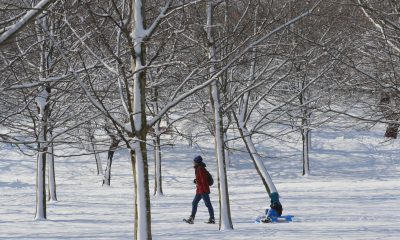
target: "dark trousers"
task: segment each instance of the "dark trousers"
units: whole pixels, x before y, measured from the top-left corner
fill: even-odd
[[[193,217],[194,218],[196,214],[199,201],[200,201],[202,198],[205,204],[208,209],[208,210],[210,217],[210,218],[214,219],[214,211],[209,197],[209,193],[206,193],[202,194],[196,194],[193,200],[192,205],[192,210],[191,217]]]

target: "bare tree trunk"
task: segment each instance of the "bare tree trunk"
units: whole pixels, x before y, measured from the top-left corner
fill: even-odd
[[[45,153],[46,149],[43,142],[46,140],[44,137],[40,137],[40,141],[44,141],[39,144],[39,150],[37,162],[37,166],[36,187],[36,207],[35,220],[42,220],[47,219],[46,208],[46,188],[45,184],[46,155]],[[43,133],[40,133],[40,135],[43,135]]]
[[[303,170],[302,174],[303,176],[307,176],[310,174],[309,155],[309,144],[310,142],[308,138],[309,138],[309,131],[307,127],[306,127],[301,130],[302,139],[302,143],[303,147],[302,146],[303,155],[302,153]]]
[[[308,142],[308,147],[309,151],[312,151],[312,130],[310,129],[308,129],[308,138],[307,136]],[[311,112],[309,115],[309,121],[310,121],[309,125],[311,126]]]
[[[90,137],[90,145],[94,154],[96,163],[97,171],[97,175],[101,175],[105,174],[103,172],[101,159],[96,147],[95,140],[93,134],[91,134]]]
[[[131,162],[134,179],[135,197],[135,224],[134,239],[152,239],[151,228],[151,213],[149,187],[148,166],[146,143],[147,127],[146,123],[145,104],[144,99],[145,95],[145,74],[142,70],[134,74],[134,90],[135,92],[133,104],[134,108],[134,124],[135,134],[132,138],[134,142],[130,144],[131,154]]]
[[[39,125],[38,150],[37,166],[36,189],[36,209],[35,220],[43,220],[47,219],[46,208],[46,185],[45,181],[46,171],[46,163],[47,141],[47,129],[48,123],[49,103],[48,105],[50,89],[47,88],[40,93],[40,94],[36,99],[37,107],[38,105]]]
[[[187,138],[188,142],[188,146],[191,148],[193,148],[193,134],[191,129],[188,130]]]
[[[230,155],[231,156],[229,148],[229,143],[225,141],[224,146],[226,159],[227,166],[230,167],[231,165],[231,159]],[[227,133],[225,130],[224,137],[225,140],[228,139],[227,134]]]
[[[398,115],[394,110],[396,107],[396,102],[394,99],[394,93],[390,92],[391,91],[387,92],[383,91],[381,94],[380,105],[380,109],[384,116],[386,120],[392,121],[396,121],[393,123],[389,123],[386,130],[384,137],[393,139],[397,139],[398,131],[400,125],[397,123],[398,119]]]
[[[234,115],[240,134],[242,139],[245,144],[247,150],[259,175],[266,190],[271,198],[271,201],[279,201],[279,197],[278,192],[265,166],[256,149],[252,140],[251,135],[245,125],[243,119],[238,118],[235,113]],[[275,197],[274,200],[271,196]]]
[[[48,170],[48,190],[49,194],[48,196],[48,200],[53,202],[57,201],[56,188],[55,172],[54,159],[54,146],[53,142],[50,142],[48,146],[47,156]],[[48,136],[51,141],[52,137],[52,132],[50,131],[49,130],[48,135]]]
[[[231,218],[230,210],[229,195],[227,178],[225,156],[224,144],[223,125],[222,115],[221,113],[219,95],[216,82],[212,83],[212,93],[214,116],[214,129],[215,148],[217,160],[218,185],[219,193],[220,216],[219,229],[222,230],[229,229],[233,229],[233,226]]]
[[[41,143],[43,144],[39,144],[39,150],[37,162],[37,166],[36,187],[36,207],[35,220],[42,220],[47,219],[46,208],[46,188],[45,184],[46,155],[44,152],[46,149],[42,146],[45,144]],[[45,141],[45,138],[41,137],[40,139],[44,141]]]
[[[399,128],[399,124],[393,123],[389,124],[388,123],[387,129],[386,129],[384,137],[388,138],[397,139],[398,132]]]
[[[162,186],[162,174],[161,159],[162,161],[161,154],[161,136],[162,132],[160,127],[161,121],[162,120],[160,120],[156,122],[154,126],[153,143],[154,161],[155,165],[154,180],[154,196],[161,196],[163,195]],[[159,112],[159,98],[158,87],[154,86],[152,89],[153,111],[156,116]]]
[[[115,150],[117,149],[120,141],[115,136],[110,134],[111,139],[111,143],[108,152],[107,161],[107,165],[106,167],[104,176],[103,181],[103,185],[105,185],[110,186],[111,178],[111,172],[112,162]]]
[[[50,87],[45,87],[47,88],[41,90],[35,100],[37,106],[39,123],[38,146],[37,171],[36,182],[36,207],[35,220],[43,220],[47,219],[46,202],[46,164],[47,140],[48,121],[49,111]],[[46,18],[42,18],[36,21],[36,27],[38,42],[40,42],[40,56],[39,71],[40,77],[46,77],[47,66],[46,53],[46,42],[44,36],[42,32],[45,19]]]
[[[155,126],[155,136],[153,142],[154,142],[154,146],[155,174],[155,178],[154,195],[157,196],[161,196],[163,195],[162,186],[162,176],[161,157],[161,138],[160,123],[158,122]]]
[[[220,96],[216,80],[211,85],[211,93],[212,103],[214,118],[214,133],[216,154],[218,171],[218,179],[219,199],[220,215],[219,228],[220,230],[233,229],[230,210],[229,195],[227,178],[224,146],[223,123],[223,118],[221,108]],[[211,76],[215,71],[215,65],[216,59],[214,42],[212,30],[213,22],[213,5],[211,0],[207,1],[207,35],[209,43],[209,57],[211,62],[210,71]]]
[[[306,103],[307,101],[306,96],[306,92],[302,92],[299,96],[300,107],[301,105],[302,107],[302,113],[300,130],[302,138],[302,161],[303,165],[302,176],[306,176],[310,175],[310,168],[309,153],[311,144],[310,133],[311,116],[311,112]],[[303,80],[300,85],[301,89],[304,89],[306,82]]]
[[[151,211],[149,187],[148,166],[146,143],[146,137],[148,129],[146,115],[146,99],[145,95],[146,85],[146,73],[144,69],[146,51],[144,35],[145,23],[144,12],[145,0],[131,0],[131,15],[132,37],[134,41],[134,47],[131,56],[131,70],[133,74],[133,101],[132,105],[133,109],[131,122],[132,132],[134,130],[133,141],[130,145],[130,149],[134,151],[131,155],[131,159],[133,171],[135,192],[135,220],[134,239],[144,240],[148,240],[152,239],[151,226]]]

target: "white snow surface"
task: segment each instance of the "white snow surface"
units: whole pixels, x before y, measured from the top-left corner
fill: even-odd
[[[198,142],[201,149],[188,147],[183,139],[172,147],[163,147],[163,184],[164,196],[152,197],[152,225],[153,239],[277,239],[281,240],[296,239],[318,240],[325,239],[375,239],[396,240],[400,238],[400,140],[383,142],[384,126],[365,131],[328,129],[314,131],[312,137],[313,144],[310,152],[311,176],[302,177],[301,146],[300,133],[296,144],[270,140],[256,141],[256,145],[279,192],[285,214],[295,215],[293,223],[255,224],[253,220],[269,206],[269,199],[248,155],[243,152],[235,152],[230,155],[232,165],[228,169],[228,176],[232,217],[234,226],[234,231],[218,231],[218,224],[210,225],[202,223],[208,219],[208,213],[204,203],[200,202],[194,226],[183,223],[181,219],[190,216],[191,204],[195,191],[193,180],[192,158],[200,153],[215,179],[217,175],[212,137]],[[48,202],[47,221],[34,221],[35,207],[35,176],[36,158],[23,155],[9,146],[0,144],[0,239],[133,239],[133,180],[128,151],[117,151],[112,168],[111,187],[102,187],[102,178],[96,175],[96,167],[94,156],[55,158],[58,202]],[[218,222],[218,192],[215,184],[211,189],[211,199]],[[151,193],[154,185],[154,162],[149,151],[151,184]],[[77,152],[56,146],[55,151],[61,154]],[[244,147],[241,143],[237,142],[230,145],[237,148]],[[102,152],[101,156],[104,160],[107,154]]]

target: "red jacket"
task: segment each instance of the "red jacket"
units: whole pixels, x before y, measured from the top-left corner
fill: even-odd
[[[210,193],[209,183],[208,182],[208,178],[206,170],[204,166],[199,165],[195,167],[196,183],[196,194],[199,194]]]

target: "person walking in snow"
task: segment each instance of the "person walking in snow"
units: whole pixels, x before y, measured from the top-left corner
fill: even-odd
[[[208,224],[215,224],[214,212],[213,207],[211,203],[209,195],[210,193],[210,187],[209,187],[212,183],[208,172],[201,156],[196,156],[193,161],[193,166],[195,169],[195,177],[194,182],[196,185],[196,193],[192,203],[192,211],[190,217],[187,219],[182,219],[189,224],[193,224],[197,210],[198,204],[202,198],[207,208],[208,208],[209,216]]]

